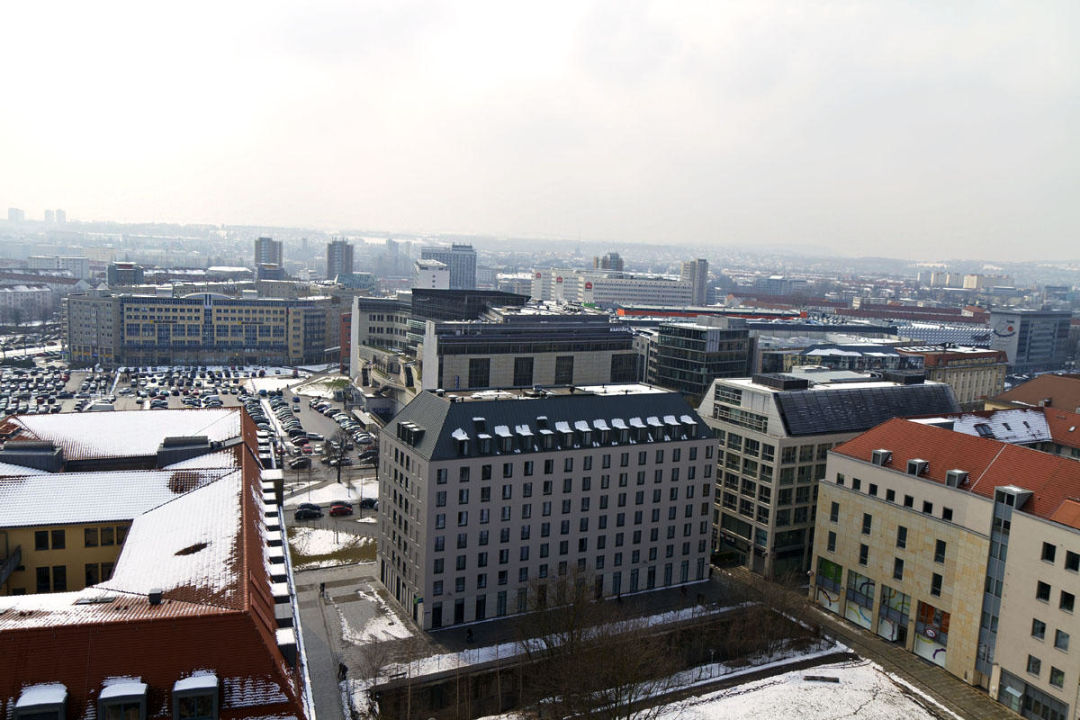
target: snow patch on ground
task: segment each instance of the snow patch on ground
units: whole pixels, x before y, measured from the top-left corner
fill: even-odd
[[[308,397],[319,397],[333,400],[334,390],[340,391],[348,386],[349,380],[346,376],[339,375],[323,376],[312,381],[298,386],[292,392]]]
[[[861,720],[936,720],[958,717],[920,693],[913,698],[908,684],[895,678],[871,661],[860,660],[819,666],[809,669],[789,672],[663,706],[656,720],[757,720],[762,717],[771,720],[833,720],[837,718],[857,717]],[[522,713],[512,712],[486,717],[480,720],[522,720],[528,716]],[[837,677],[841,682],[836,683],[807,680],[808,676]]]
[[[351,644],[364,644],[377,641],[408,638],[414,636],[411,628],[400,621],[377,593],[358,590],[357,593],[365,600],[375,606],[375,615],[359,628],[354,627],[341,615],[342,638]]]
[[[289,544],[291,549],[294,553],[306,556],[316,556],[328,555],[344,549],[358,548],[374,543],[374,538],[361,537],[345,532],[319,528],[295,527],[290,530]]]
[[[293,507],[302,502],[327,505],[336,500],[346,500],[355,503],[362,498],[376,498],[378,494],[378,484],[373,478],[368,480],[354,480],[351,485],[344,482],[340,485],[334,481],[322,487],[309,487],[285,500],[286,507]]]
[[[944,716],[945,710],[939,706],[926,707],[893,681],[880,667],[867,660],[821,666],[808,670],[796,671],[752,682],[664,707],[657,720],[709,720],[720,717],[730,720],[749,720],[765,717],[775,720],[822,720],[840,717],[858,717],[864,720],[935,720]],[[807,680],[806,676],[823,676],[839,677],[839,684]]]

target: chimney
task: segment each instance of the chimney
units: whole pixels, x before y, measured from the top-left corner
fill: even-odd
[[[162,590],[159,588],[152,588],[149,592],[148,596],[149,604],[153,606],[161,605],[162,599]]]

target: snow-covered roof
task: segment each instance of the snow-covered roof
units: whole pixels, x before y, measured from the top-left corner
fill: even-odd
[[[234,468],[240,465],[236,452],[231,449],[218,451],[209,453],[165,466],[165,470],[186,469],[215,468]]]
[[[97,586],[101,589],[146,595],[153,589],[162,589],[164,598],[236,607],[241,603],[240,575],[241,551],[239,539],[241,530],[240,495],[243,486],[242,472],[236,469],[215,482],[183,495],[136,518],[110,580]]]
[[[218,685],[218,679],[215,673],[205,671],[201,671],[189,677],[176,681],[173,686],[173,691],[176,692],[195,690],[216,689]]]
[[[21,527],[130,520],[189,491],[213,482],[230,469],[203,469],[179,471],[162,470],[116,471],[85,473],[62,473],[0,478],[0,527]]]
[[[155,454],[164,437],[181,436],[207,436],[211,442],[239,437],[241,430],[241,412],[238,408],[222,409],[188,409],[155,411],[150,418],[145,411],[118,411],[94,414],[91,433],[86,415],[73,413],[42,415],[13,416],[7,421],[25,429],[17,440],[35,439],[52,442],[63,449],[65,460],[114,457],[150,456]]]
[[[146,695],[147,687],[146,683],[135,681],[126,680],[107,684],[101,691],[99,695],[99,699],[104,700],[115,698],[122,698],[142,695]]]
[[[65,685],[58,683],[43,683],[28,686],[23,689],[15,705],[15,709],[24,709],[36,706],[60,704],[64,702],[68,694]]]
[[[0,463],[0,477],[20,476],[41,475],[48,475],[48,471],[23,466],[9,463]]]

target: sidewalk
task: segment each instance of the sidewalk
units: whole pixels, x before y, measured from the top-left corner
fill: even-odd
[[[845,644],[861,656],[876,663],[886,670],[907,681],[959,716],[968,720],[1014,720],[1021,717],[994,700],[979,688],[969,685],[940,667],[932,664],[912,653],[844,620],[828,611],[806,602],[814,610],[814,617],[821,625],[826,634]],[[766,583],[774,593],[777,587],[743,567],[719,571],[735,581],[756,588]],[[804,593],[791,590],[791,594],[806,600]]]

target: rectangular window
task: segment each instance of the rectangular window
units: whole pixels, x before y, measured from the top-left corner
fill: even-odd
[[[1042,543],[1041,559],[1046,562],[1052,563],[1055,561],[1056,553],[1056,545],[1046,542]]]
[[[34,535],[35,541],[35,550],[39,551],[48,550],[49,548],[49,535],[48,531],[35,531]]]
[[[1038,676],[1041,671],[1041,660],[1031,655],[1028,655],[1027,664],[1027,673]]]
[[[67,590],[66,575],[66,566],[61,565],[52,567],[52,586],[53,592],[64,592]]]
[[[835,552],[836,546],[836,533],[829,530],[827,538],[827,552]]]
[[[941,596],[942,584],[943,579],[941,575],[933,572],[930,593],[934,596]]]
[[[84,547],[98,547],[98,530],[95,528],[84,528]]]
[[[1059,606],[1059,608],[1067,612],[1073,612],[1074,608],[1075,597],[1073,593],[1061,591]]]
[[[936,540],[934,560],[937,563],[944,563],[946,552],[946,542],[942,540]]]
[[[1050,672],[1049,682],[1052,685],[1059,688],[1063,687],[1064,681],[1064,672],[1059,668],[1052,666]]]
[[[1047,627],[1044,621],[1034,618],[1032,622],[1031,636],[1037,639],[1044,639]]]
[[[862,534],[867,535],[871,534],[872,520],[872,514],[864,513],[862,517]]]
[[[1045,582],[1039,581],[1037,584],[1036,597],[1037,599],[1045,602],[1049,602],[1051,593],[1051,586]]]
[[[530,356],[516,357],[514,363],[513,385],[516,387],[531,387],[533,384],[533,374],[534,358]]]
[[[51,530],[52,549],[64,549],[66,545],[65,531],[61,529],[59,530]],[[112,528],[108,528],[111,533]]]
[[[1061,630],[1055,630],[1055,640],[1054,644],[1055,648],[1064,651],[1068,651],[1070,638],[1069,634]]]
[[[899,526],[897,530],[896,543],[896,547],[902,549],[906,548],[907,528],[903,526]]]
[[[490,358],[470,358],[469,363],[468,378],[469,388],[485,388],[490,386],[490,366],[491,362]]]
[[[895,502],[895,490],[891,489],[886,489],[886,501],[891,503]]]
[[[893,575],[894,579],[901,580],[903,579],[904,565],[904,561],[900,558],[894,558],[894,564]]]
[[[923,502],[922,512],[925,514],[932,515],[933,513],[933,503],[928,501]]]
[[[904,507],[913,508],[914,504],[914,500],[913,496],[905,495],[903,503]]]
[[[1080,572],[1080,554],[1072,551],[1067,551],[1065,559],[1065,569],[1074,572]]]
[[[859,561],[858,561],[860,565],[867,565],[868,561],[869,547],[865,544],[860,544],[859,557]]]
[[[839,502],[832,502],[830,508],[830,513],[829,520],[834,523],[838,522],[839,506]],[[783,503],[783,500],[780,501]]]

